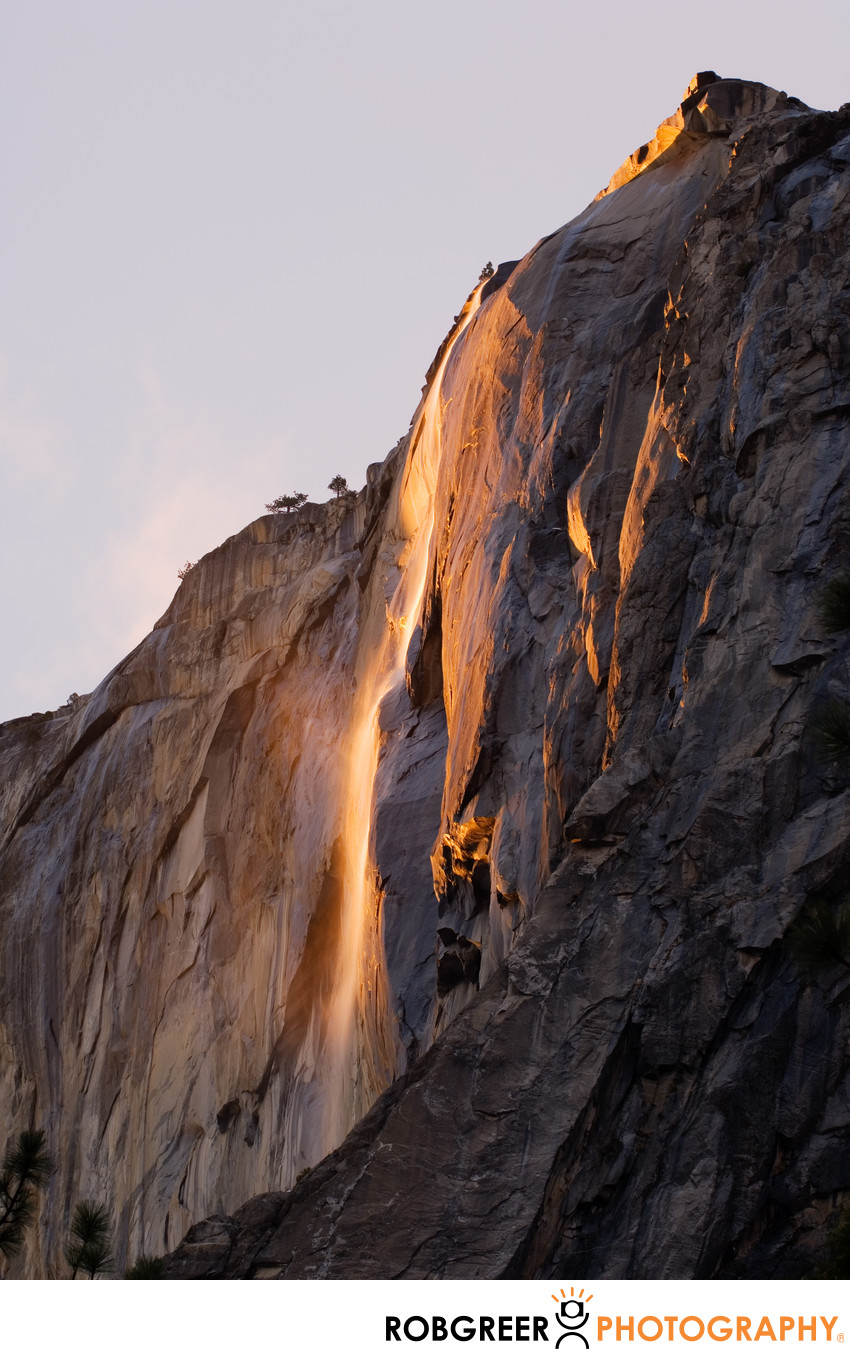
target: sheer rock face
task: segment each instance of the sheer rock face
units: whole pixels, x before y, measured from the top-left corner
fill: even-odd
[[[168,1264],[173,1276],[798,1276],[822,1240],[824,1219],[850,1185],[847,972],[840,964],[806,980],[782,939],[806,903],[846,893],[850,800],[847,771],[818,757],[806,732],[813,710],[850,689],[847,645],[817,621],[823,582],[848,568],[850,361],[850,109],[819,114],[764,87],[703,74],[647,154],[636,153],[587,211],[481,290],[481,304],[449,352],[438,393],[358,498],[255,523],[195,567],[155,632],[75,710],[3,728],[0,1086],[11,1124],[43,1123],[62,1167],[55,1202],[96,1195],[113,1203],[130,1253],[168,1249],[202,1216]],[[338,1032],[346,943],[347,806],[369,656],[400,626],[411,630],[405,684],[391,683],[378,703],[369,896],[353,981],[352,1035]],[[423,602],[414,619],[392,613],[417,537],[404,507],[420,482],[435,486]],[[38,1242],[49,1265],[56,1257],[57,1211]]]

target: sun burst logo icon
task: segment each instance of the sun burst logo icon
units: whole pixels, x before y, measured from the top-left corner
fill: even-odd
[[[588,1322],[589,1314],[586,1307],[593,1294],[585,1296],[583,1287],[576,1296],[574,1287],[570,1287],[569,1297],[562,1286],[559,1296],[552,1292],[552,1297],[560,1307],[555,1320],[564,1331],[559,1337],[556,1345],[556,1350],[566,1338],[575,1337],[584,1344],[585,1348],[589,1349],[588,1339],[581,1331]]]

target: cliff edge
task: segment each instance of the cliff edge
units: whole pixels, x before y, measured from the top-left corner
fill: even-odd
[[[410,431],[355,498],[252,524],[192,570],[156,630],[75,710],[0,727],[3,808],[0,997],[3,1101],[10,1125],[43,1124],[59,1161],[64,1212],[82,1194],[110,1201],[129,1253],[170,1251],[171,1277],[796,1276],[813,1267],[829,1217],[850,1189],[847,965],[804,973],[785,941],[791,926],[818,901],[838,910],[849,893],[850,772],[817,753],[810,724],[825,702],[850,696],[849,648],[819,620],[824,584],[848,570],[850,363],[850,107],[822,114],[763,86],[704,73],[691,83],[681,108],[582,214],[470,297],[436,362]],[[62,1217],[48,1211],[26,1266],[51,1268]]]

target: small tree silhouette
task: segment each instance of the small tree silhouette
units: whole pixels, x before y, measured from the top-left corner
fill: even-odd
[[[479,276],[479,282],[485,281],[494,275],[495,271],[492,261],[488,261],[482,269]]]
[[[276,514],[283,512],[288,514],[293,510],[297,510],[309,499],[306,493],[296,492],[292,494],[287,494],[279,496],[271,502],[265,505],[268,512]]]
[[[194,563],[187,560],[182,568],[177,571],[179,580],[184,580],[197,563]]]
[[[787,934],[787,943],[793,957],[808,975],[814,977],[819,972],[840,965],[850,970],[850,909],[846,906],[834,906],[823,899],[814,903],[810,909],[795,920]]]
[[[850,706],[840,699],[832,697],[825,702],[815,711],[810,721],[810,731],[817,750],[828,762],[839,762],[850,758]]]
[[[156,1280],[165,1278],[165,1263],[162,1257],[142,1253],[133,1265],[124,1272],[124,1280],[133,1279]]]
[[[835,763],[847,762],[850,758],[850,705],[845,700],[832,696],[816,707],[810,719],[810,733],[817,750],[825,760]],[[827,632],[838,633],[850,630],[850,577],[844,575],[832,579],[822,591],[818,607],[819,620]]]
[[[30,1223],[35,1213],[35,1190],[44,1187],[55,1168],[55,1162],[45,1148],[45,1133],[41,1130],[28,1130],[20,1133],[14,1143],[7,1148],[0,1171],[0,1251],[8,1259],[20,1251],[26,1226]]]
[[[340,475],[336,475],[332,479],[328,486],[334,493],[337,498],[348,493],[347,479]]]
[[[831,580],[824,589],[820,599],[819,618],[826,631],[833,633],[850,629],[850,578],[843,576]]]
[[[814,1276],[821,1279],[846,1279],[850,1274],[850,1207],[845,1206],[834,1219],[827,1235],[825,1255]]]
[[[78,1272],[85,1272],[91,1280],[99,1272],[110,1270],[113,1262],[112,1247],[112,1226],[107,1208],[90,1200],[83,1200],[77,1204],[72,1217],[69,1240],[65,1248],[65,1258],[72,1270],[72,1279],[76,1279]]]

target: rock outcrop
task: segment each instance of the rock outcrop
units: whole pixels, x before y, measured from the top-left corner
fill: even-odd
[[[61,1169],[29,1268],[53,1265],[63,1217],[81,1194],[110,1201],[128,1252],[170,1250],[199,1218],[169,1262],[171,1276],[801,1276],[822,1244],[825,1221],[850,1188],[847,966],[805,974],[783,940],[816,898],[836,908],[849,892],[850,771],[819,756],[809,734],[813,711],[850,691],[849,649],[818,620],[823,584],[850,566],[850,107],[822,114],[763,86],[701,74],[680,108],[580,216],[473,293],[436,362],[410,432],[354,498],[256,522],[193,568],[158,627],[88,700],[3,727],[0,1085],[9,1125],[44,1124]]]

